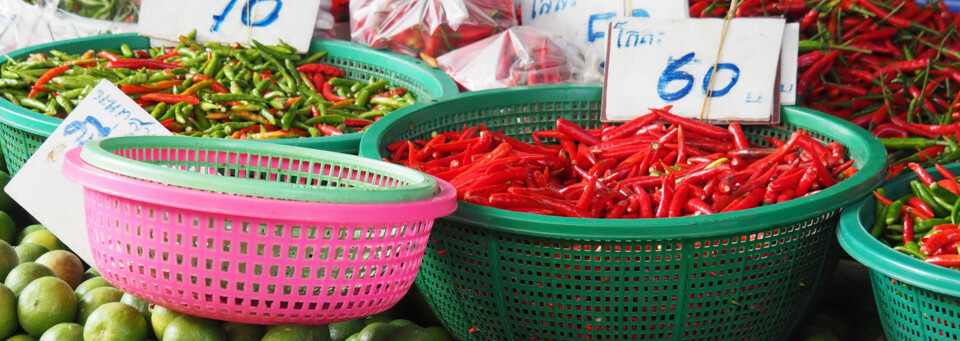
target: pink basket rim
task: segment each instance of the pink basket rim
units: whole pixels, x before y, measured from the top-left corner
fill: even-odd
[[[298,221],[330,221],[379,223],[394,221],[414,221],[444,217],[454,212],[457,208],[456,189],[444,180],[437,179],[440,190],[438,194],[431,198],[414,201],[394,203],[359,204],[343,203],[318,203],[260,198],[202,191],[166,185],[127,177],[100,169],[84,162],[79,155],[82,148],[78,147],[66,152],[62,171],[65,177],[86,188],[125,198],[182,209],[234,216],[282,217],[282,219]]]

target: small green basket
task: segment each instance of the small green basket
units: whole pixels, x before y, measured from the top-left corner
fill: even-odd
[[[804,108],[784,107],[779,125],[745,127],[752,142],[766,144],[762,136],[788,137],[794,130],[807,129],[815,139],[842,142],[859,171],[852,177],[817,194],[784,203],[742,211],[705,216],[662,219],[580,219],[518,213],[460,202],[457,213],[436,222],[417,282],[435,313],[458,340],[622,340],[645,339],[668,340],[774,340],[787,338],[817,300],[840,255],[834,234],[841,207],[869,193],[881,183],[886,154],[880,142],[858,127],[842,120]],[[394,141],[429,138],[432,132],[459,130],[464,125],[482,125],[530,143],[533,130],[554,129],[559,116],[589,127],[599,127],[601,86],[558,86],[518,87],[519,88],[465,93],[437,102],[417,104],[413,111],[385,117],[372,126],[361,142],[361,155],[379,159],[386,154],[386,146]]]
[[[441,71],[429,67],[422,61],[405,56],[376,50],[354,43],[336,40],[316,39],[311,42],[310,52],[325,50],[329,53],[319,61],[337,66],[346,72],[346,78],[357,79],[380,78],[388,80],[391,85],[407,88],[419,102],[454,94],[459,91],[456,83]],[[51,133],[55,130],[62,120],[31,111],[0,97],[0,136],[4,155],[10,175],[16,173]],[[81,53],[88,50],[117,49],[124,43],[135,49],[145,49],[150,47],[149,39],[131,33],[66,40],[21,49],[7,54],[10,58],[23,59],[32,54],[56,50],[71,53]],[[357,154],[362,132],[337,136],[312,138],[261,140],[272,143],[353,154]],[[6,56],[0,56],[0,65],[7,62]],[[392,113],[401,113],[409,109],[403,108]]]
[[[960,272],[927,263],[894,250],[873,237],[868,229],[872,227],[876,210],[876,198],[869,196],[845,209],[837,233],[840,244],[846,252],[869,269],[874,294],[886,338],[895,341],[922,341],[960,340]],[[910,193],[909,181],[918,179],[916,175],[911,173],[891,180],[883,185],[888,197],[897,197]],[[960,172],[960,163],[945,166],[953,172]],[[942,178],[932,167],[928,172],[938,180]]]

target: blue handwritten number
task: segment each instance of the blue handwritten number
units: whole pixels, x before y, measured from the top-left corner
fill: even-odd
[[[668,102],[673,102],[687,96],[692,89],[694,81],[694,77],[686,72],[677,70],[693,60],[695,53],[691,52],[678,59],[670,61],[665,69],[662,73],[658,83],[657,91],[661,99]],[[676,81],[684,81],[687,83],[679,90],[671,93],[667,92],[667,88],[671,83]]]
[[[734,74],[731,78],[730,82],[723,88],[719,90],[709,90],[708,87],[711,80],[711,75],[714,70],[712,66],[707,72],[704,79],[702,87],[705,94],[710,97],[721,97],[727,94],[738,81],[740,74],[740,70],[736,65],[729,63],[717,63],[716,73],[719,74],[721,70],[731,70]]]
[[[282,0],[247,0],[242,11],[241,18],[242,25],[248,25],[256,27],[262,27],[270,25],[277,20],[283,4]],[[250,9],[262,1],[271,1],[275,3],[273,10],[263,19],[251,23],[250,13]],[[218,15],[213,15],[214,23],[211,29],[211,32],[217,32],[222,24],[234,7],[237,1],[238,0],[230,0],[222,13]]]
[[[79,135],[76,139],[76,143],[82,146],[87,142],[95,138],[101,138],[106,137],[111,133],[111,128],[103,126],[101,122],[96,118],[88,115],[84,121],[73,121],[65,127],[64,136],[74,135],[79,133]],[[87,125],[93,126],[94,130],[90,135]]]
[[[278,19],[280,10],[281,10],[283,4],[281,0],[248,0],[246,5],[243,10],[241,20],[244,25],[248,25],[256,27],[263,27],[271,24]],[[251,24],[250,19],[249,10],[262,1],[271,1],[275,3],[274,9],[264,18]]]
[[[632,16],[635,17],[640,17],[649,18],[650,16],[648,12],[643,9],[641,9],[637,8],[639,9],[634,9],[632,12]]]

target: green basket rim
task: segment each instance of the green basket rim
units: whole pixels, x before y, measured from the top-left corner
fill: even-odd
[[[772,226],[788,225],[827,213],[859,199],[882,184],[886,161],[886,152],[879,140],[861,128],[847,121],[810,109],[786,105],[782,108],[781,121],[802,120],[809,122],[802,127],[841,142],[849,150],[861,150],[864,157],[855,163],[860,169],[854,176],[811,196],[791,200],[785,203],[734,212],[702,216],[659,219],[610,219],[557,217],[514,212],[462,202],[455,213],[445,218],[460,223],[475,225],[480,224],[491,230],[537,237],[590,240],[661,240],[748,233]],[[474,105],[460,103],[496,103],[502,106],[540,103],[539,98],[551,98],[551,94],[580,98],[594,98],[599,101],[602,90],[602,85],[546,85],[542,86],[528,86],[463,93],[451,96],[439,102],[433,101],[415,104],[411,110],[397,115],[387,115],[371,126],[361,142],[360,156],[380,159],[385,131],[393,125],[406,126],[419,114],[436,106],[440,112],[448,108],[472,108]],[[709,224],[712,229],[706,230],[699,225]]]
[[[90,141],[84,145],[80,154],[81,160],[93,166],[114,173],[134,178],[181,187],[207,191],[267,198],[302,201],[336,203],[383,203],[412,201],[432,198],[439,190],[436,178],[419,171],[377,160],[333,152],[296,147],[240,141],[201,139],[178,136],[123,136]],[[182,171],[132,159],[115,154],[111,151],[126,149],[171,149],[207,152],[251,153],[292,160],[329,163],[343,167],[360,166],[378,175],[387,175],[409,184],[399,187],[380,187],[376,189],[366,189],[350,187],[316,187],[282,182],[211,175],[188,171]]]
[[[871,270],[921,288],[956,297],[960,297],[960,271],[955,270],[927,263],[908,255],[902,253],[882,243],[867,232],[866,227],[872,225],[872,213],[864,218],[865,211],[876,206],[876,199],[873,195],[865,197],[859,201],[846,207],[840,219],[837,235],[839,243],[848,254]],[[919,179],[913,172],[893,178],[882,186],[889,194],[902,190],[906,193],[909,189],[909,181]],[[935,168],[931,167],[926,170],[936,179],[943,179]],[[960,171],[960,163],[944,166],[955,173]]]
[[[441,89],[437,98],[459,93],[459,87],[451,78],[442,71],[431,67],[421,60],[404,55],[377,50],[353,42],[330,39],[312,39],[311,50],[319,47],[329,51],[333,50],[360,55],[366,58],[384,59],[397,69],[406,70],[416,70],[426,76],[425,78],[436,83],[431,86]],[[0,120],[11,127],[48,138],[63,120],[35,112],[14,104],[0,96]],[[316,147],[322,142],[323,149],[345,152],[355,152],[364,132],[358,132],[336,136],[292,139],[263,140],[260,142],[303,147]],[[59,48],[67,44],[81,44],[106,43],[113,40],[132,39],[148,40],[150,38],[139,36],[136,32],[65,40],[37,45],[13,51],[4,55],[0,55],[0,64],[6,63],[8,57],[19,59],[35,53],[44,52]],[[410,109],[402,108],[391,113],[401,113]]]

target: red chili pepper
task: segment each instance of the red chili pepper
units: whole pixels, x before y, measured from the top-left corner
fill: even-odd
[[[186,69],[186,67],[177,64],[167,63],[153,59],[119,59],[115,61],[111,61],[104,65],[106,68],[118,68],[139,69],[144,68],[157,70],[158,69],[167,69],[182,68]]]
[[[210,89],[219,94],[229,93],[229,90],[225,86],[214,79],[210,77],[203,74],[193,74],[189,77],[192,77],[194,81],[204,81],[209,80],[213,82],[209,85]]]
[[[930,59],[918,59],[916,60],[909,60],[894,62],[887,65],[874,72],[874,77],[878,77],[882,74],[891,74],[909,72],[925,69],[930,63]]]
[[[336,95],[333,91],[333,87],[331,83],[328,82],[323,84],[321,92],[322,95],[326,100],[334,102],[339,102],[347,100],[347,98]]]
[[[557,121],[557,130],[567,136],[568,138],[585,143],[589,145],[595,145],[600,143],[600,138],[597,137],[591,134],[582,128],[571,122],[560,117]]]
[[[931,208],[931,207],[921,200],[915,197],[909,199],[907,203],[908,205],[924,214],[926,216],[936,216]]]
[[[190,95],[161,94],[161,93],[147,93],[149,94],[141,95],[140,99],[149,101],[171,103],[169,104],[183,103],[187,103],[191,104],[195,106],[199,105],[199,100],[196,96]]]
[[[929,186],[936,182],[935,181],[930,174],[926,172],[921,165],[913,162],[908,163],[908,167],[916,173],[921,181],[922,181],[924,185]]]
[[[391,90],[387,91],[371,96],[371,98],[384,97],[388,98],[396,96],[402,96],[407,93],[407,89],[405,88],[398,88]]]
[[[910,28],[910,21],[890,14],[880,8],[869,0],[863,0],[857,2],[857,3],[873,13],[878,17],[884,20],[894,26],[902,28]]]
[[[946,229],[936,233],[924,239],[920,246],[920,251],[928,256],[939,250],[945,245],[953,242],[960,241],[960,230],[955,228],[953,229]]]
[[[729,138],[729,133],[725,130],[721,128],[671,114],[666,109],[651,109],[651,111],[664,120],[673,124],[686,126],[691,131],[711,138],[720,139],[725,139]]]
[[[336,136],[343,135],[343,132],[332,126],[321,124],[316,124],[315,126],[320,132],[326,136]],[[412,152],[411,155],[413,154]]]
[[[343,77],[347,73],[334,66],[325,64],[315,63],[310,63],[298,67],[297,71],[308,73],[321,73],[327,76],[334,77]]]
[[[112,62],[120,60],[120,58],[116,55],[110,52],[106,51],[101,51],[97,53],[97,56],[108,60]]]
[[[952,254],[943,254],[929,257],[923,260],[925,262],[946,267],[956,267],[960,266],[960,255]]]
[[[44,90],[43,85],[47,84],[50,80],[56,77],[61,75],[71,68],[71,65],[64,65],[55,67],[48,70],[41,75],[32,87],[28,95],[28,98],[32,98],[36,96],[40,91]]]
[[[179,52],[175,50],[172,48],[167,48],[167,53],[154,59],[159,61],[163,61],[170,58],[174,57],[179,56]],[[113,61],[115,60],[110,60]]]
[[[905,212],[903,220],[903,241],[904,245],[910,242],[914,242],[914,223],[912,218],[909,212]]]

